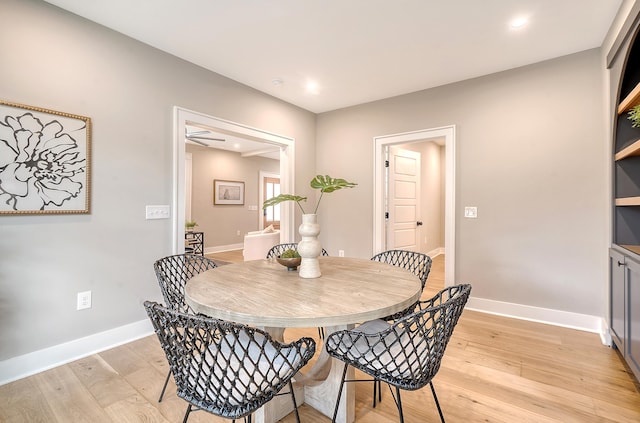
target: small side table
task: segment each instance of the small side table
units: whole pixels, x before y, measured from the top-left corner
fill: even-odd
[[[198,232],[187,231],[185,234],[185,253],[190,254],[204,255],[204,232]]]

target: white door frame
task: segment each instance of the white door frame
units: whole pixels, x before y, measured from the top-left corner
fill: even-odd
[[[455,125],[403,133],[374,137],[374,172],[373,241],[373,254],[384,251],[385,223],[384,213],[385,179],[384,165],[385,155],[385,146],[408,143],[444,137],[445,141],[445,259],[445,286],[455,285],[455,174]]]
[[[173,122],[173,184],[172,212],[173,220],[173,231],[172,236],[173,254],[184,252],[185,190],[185,125],[190,124],[202,124],[212,128],[247,136],[269,144],[280,146],[280,169],[281,189],[285,192],[295,192],[294,181],[294,175],[295,139],[248,126],[179,107],[174,105]],[[286,202],[281,205],[281,225],[280,234],[282,242],[287,242],[295,236],[293,219],[294,215],[293,202]]]

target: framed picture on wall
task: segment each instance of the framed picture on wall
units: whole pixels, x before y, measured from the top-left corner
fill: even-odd
[[[245,189],[244,182],[238,181],[218,180],[214,180],[214,205],[244,205],[244,193]]]
[[[91,118],[35,107],[7,102],[0,100],[0,215],[33,214],[87,214],[90,210],[90,194]]]

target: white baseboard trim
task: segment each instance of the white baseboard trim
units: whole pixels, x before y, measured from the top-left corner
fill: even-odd
[[[607,325],[605,319],[597,316],[581,314],[524,305],[471,297],[468,302],[466,308],[471,310],[513,318],[531,321],[595,333],[599,334],[603,344],[607,345],[611,345],[611,338],[608,334]]]
[[[603,344],[611,347],[613,344],[613,342],[608,322],[604,319],[602,319],[600,333],[601,341]]]
[[[433,259],[434,258],[440,255],[445,253],[445,248],[443,247],[439,247],[427,253],[426,254]]]
[[[227,251],[237,250],[241,250],[245,247],[243,243],[239,243],[237,244],[223,245],[219,246],[207,247],[204,249],[204,253],[206,254],[222,252]]]
[[[150,320],[146,319],[91,335],[30,353],[0,361],[0,386],[76,360],[147,336],[154,332]]]

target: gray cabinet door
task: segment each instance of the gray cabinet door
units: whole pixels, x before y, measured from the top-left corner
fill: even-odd
[[[625,256],[616,250],[610,249],[610,304],[610,314],[611,333],[614,344],[621,352],[624,356],[626,352],[625,345],[626,336],[625,327]]]
[[[627,258],[626,263],[627,272],[626,276],[627,300],[626,304],[627,308],[627,327],[626,352],[625,357],[628,364],[638,380],[640,380],[640,263],[634,260]]]

